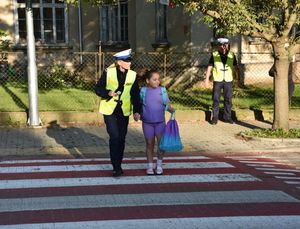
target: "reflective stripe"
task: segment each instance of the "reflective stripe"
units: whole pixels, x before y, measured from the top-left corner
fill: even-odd
[[[214,52],[213,51],[214,64],[213,71],[213,75],[214,81],[220,82],[224,80],[224,81],[229,82],[233,81],[233,68],[234,54],[231,52],[228,53],[227,60],[226,64],[224,65],[221,59],[221,57],[218,51]]]

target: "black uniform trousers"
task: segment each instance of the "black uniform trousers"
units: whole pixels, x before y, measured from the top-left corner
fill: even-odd
[[[226,82],[224,81],[220,82],[214,81],[213,84],[213,95],[212,115],[214,120],[218,120],[219,114],[219,108],[220,98],[222,90],[223,88],[224,100],[224,117],[223,115],[224,120],[230,120],[231,118],[232,99],[232,95],[233,83],[231,82]]]
[[[112,115],[104,115],[104,119],[109,137],[109,141],[110,157],[112,165],[114,170],[119,170],[121,169],[121,165],[123,158],[125,146],[125,140],[127,132],[129,119],[129,116],[125,116],[122,114],[114,112]]]

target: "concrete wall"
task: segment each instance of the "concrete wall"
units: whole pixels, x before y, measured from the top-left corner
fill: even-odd
[[[78,8],[72,6],[68,6],[68,25],[69,25],[67,29],[68,29],[69,37],[69,45],[72,47],[73,51],[79,51],[79,43],[78,22]]]
[[[98,44],[100,39],[99,30],[99,11],[98,7],[83,7],[82,12],[82,21],[83,41],[83,50],[86,51],[97,51],[98,49]]]
[[[154,51],[152,44],[155,43],[155,3],[151,3],[143,1],[131,1],[135,3],[134,15],[129,14],[129,30],[133,36],[129,38],[131,47],[138,52],[149,52]],[[181,52],[187,51],[190,46],[191,24],[189,15],[184,12],[182,7],[177,7],[173,9],[167,7],[167,36],[170,43],[170,51]]]
[[[155,4],[153,3],[148,3],[145,1],[140,1],[136,0],[138,1],[133,1],[131,2],[135,2],[135,6],[134,13],[135,16],[129,15],[129,29],[130,31],[134,25],[135,27],[135,37],[130,37],[130,46],[138,52],[150,51],[154,51],[151,44],[155,42]],[[135,19],[134,23],[133,19]]]
[[[192,48],[194,52],[207,52],[211,50],[211,42],[213,38],[213,29],[206,25],[200,22],[202,15],[201,13],[196,13],[192,15],[191,16],[191,42]]]
[[[244,82],[246,85],[253,84],[273,84],[273,79],[268,73],[273,64],[272,50],[270,44],[260,39],[243,36],[241,36],[241,44],[240,49],[242,54],[240,60],[242,65],[242,69],[244,77]]]
[[[190,16],[186,13],[184,12],[183,7],[178,7],[178,6],[173,9],[169,8],[168,7],[167,29],[168,39],[171,44],[171,50],[175,52],[186,52],[186,51],[190,52],[191,38],[191,20]]]

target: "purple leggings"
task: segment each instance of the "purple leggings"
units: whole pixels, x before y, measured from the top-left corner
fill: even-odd
[[[165,122],[153,123],[147,123],[143,122],[142,125],[144,135],[146,139],[152,139],[156,136],[162,136],[164,132],[166,124]]]

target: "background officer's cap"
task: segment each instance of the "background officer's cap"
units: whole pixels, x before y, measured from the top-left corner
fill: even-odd
[[[227,38],[218,38],[217,41],[218,44],[221,45],[225,44],[229,44],[229,39]]]
[[[132,57],[131,59],[131,49],[128,49],[117,53],[113,55],[115,57],[115,61],[116,60],[131,61]]]

